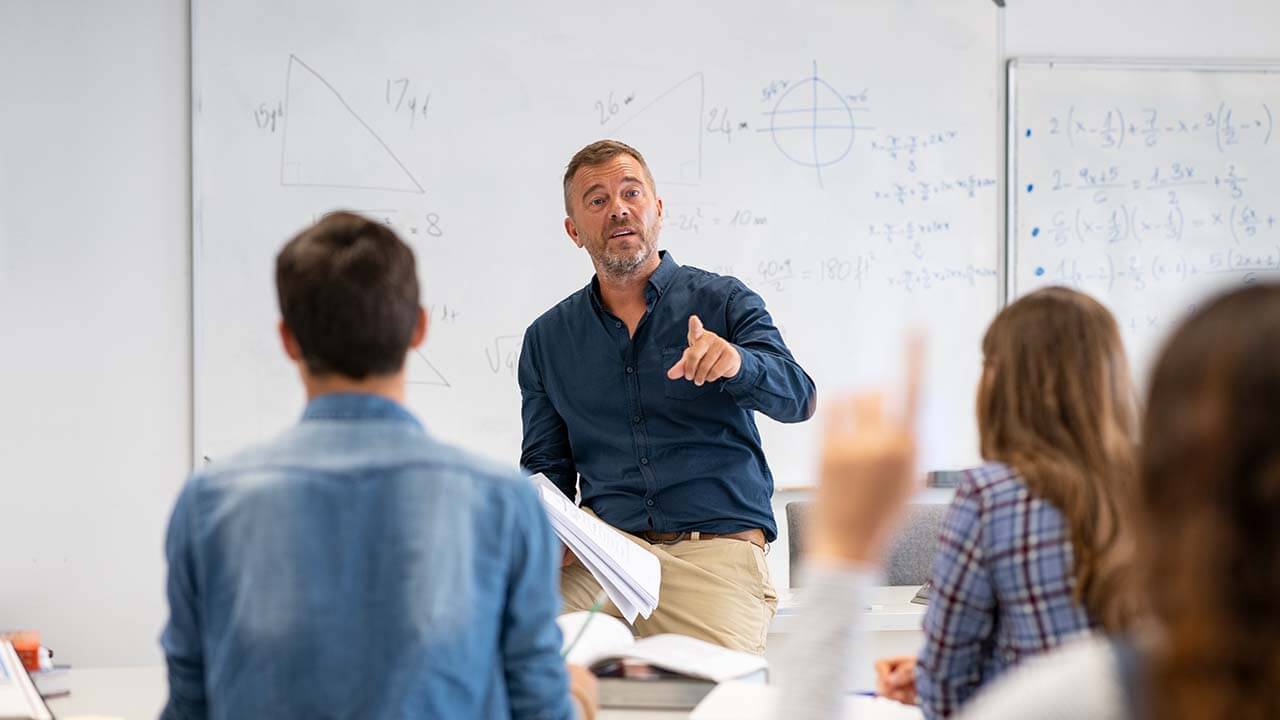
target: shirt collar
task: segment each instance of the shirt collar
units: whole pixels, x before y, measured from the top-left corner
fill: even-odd
[[[647,286],[655,291],[657,297],[661,297],[672,281],[679,266],[669,251],[659,249],[660,262],[658,266],[649,277]],[[591,299],[597,308],[602,308],[603,304],[599,289],[598,276],[593,276],[588,288]]]
[[[303,422],[314,420],[389,420],[407,423],[423,429],[421,422],[402,405],[379,395],[356,393],[331,393],[318,396],[308,402],[302,418]]]

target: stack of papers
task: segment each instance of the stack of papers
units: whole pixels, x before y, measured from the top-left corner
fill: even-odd
[[[619,532],[576,506],[541,473],[532,476],[537,484],[539,497],[557,535],[597,581],[628,623],[633,623],[638,615],[647,619],[658,605],[661,574],[657,557]]]

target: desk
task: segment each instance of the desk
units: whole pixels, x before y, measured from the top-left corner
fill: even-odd
[[[59,720],[73,720],[78,716],[89,715],[122,718],[126,720],[153,720],[159,716],[167,697],[166,669],[162,666],[113,668],[77,668],[72,670],[69,679],[72,692],[69,696],[48,700],[48,706]],[[688,712],[643,710],[601,709],[597,720],[682,720],[688,717]]]
[[[93,715],[117,717],[129,720],[153,720],[158,717],[167,698],[167,682],[166,669],[162,666],[109,668],[73,668],[70,672],[69,683],[71,695],[47,701],[50,709],[60,720],[66,720],[81,715]]]
[[[870,608],[864,611],[864,627],[867,631],[866,644],[862,651],[866,662],[851,668],[846,679],[846,687],[855,690],[873,690],[875,686],[874,660],[883,657],[902,655],[917,655],[923,645],[924,637],[922,626],[926,606],[909,602],[918,590],[919,586],[879,586],[870,588],[865,601]],[[770,627],[766,655],[772,666],[776,665],[786,635],[793,631],[801,610],[797,595],[803,588],[786,588],[778,591],[779,600],[778,611]]]
[[[69,679],[72,694],[48,701],[50,709],[61,720],[83,715],[113,716],[130,720],[152,720],[158,716],[166,699],[168,685],[164,666],[110,668],[74,668]],[[870,659],[891,654],[916,654],[923,640],[921,626],[925,606],[909,603],[918,587],[873,587],[868,595],[865,622],[868,631],[868,646],[864,656]],[[770,628],[769,650],[766,654],[770,659],[787,633],[794,629],[799,610],[794,589],[779,590],[779,610]],[[687,713],[678,711],[630,710],[606,708],[599,713],[598,720],[674,720],[688,717]],[[854,668],[850,687],[868,688],[874,687],[874,674],[869,661],[866,667]]]

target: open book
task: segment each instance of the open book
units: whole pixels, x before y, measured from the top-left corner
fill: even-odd
[[[767,669],[767,661],[760,656],[728,649],[684,635],[662,634],[636,640],[628,627],[616,619],[599,613],[576,612],[560,616],[557,621],[564,636],[565,648],[574,645],[566,657],[567,662],[585,666],[597,672],[615,661],[635,661],[678,675],[717,683],[733,679],[749,677]]]
[[[599,583],[628,622],[634,622],[637,615],[648,618],[658,605],[661,574],[657,557],[598,519],[581,510],[541,473],[532,476],[537,485],[540,501],[550,520],[555,533]]]

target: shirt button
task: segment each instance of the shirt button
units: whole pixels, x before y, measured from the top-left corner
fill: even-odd
[[[622,326],[622,322],[618,321],[615,321],[615,327],[617,328],[621,328]]]
[[[646,499],[646,505],[650,507],[654,506],[655,504],[654,500],[650,499]]]
[[[630,374],[634,372],[634,368],[633,367],[628,365],[627,367],[626,365],[626,371],[629,375]]]
[[[641,420],[640,416],[637,415],[632,418],[633,423],[639,423]]]
[[[649,461],[648,461],[647,457],[641,457],[640,461],[642,465],[647,465]]]

